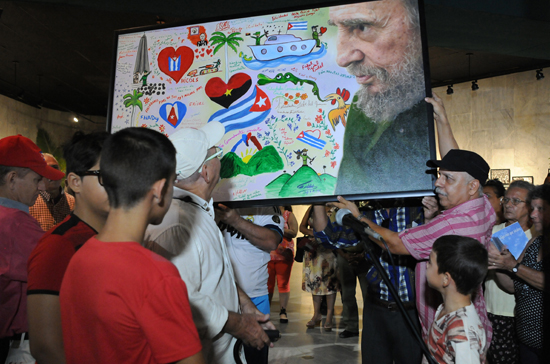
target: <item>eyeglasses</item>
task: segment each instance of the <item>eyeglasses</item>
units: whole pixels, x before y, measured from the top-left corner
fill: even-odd
[[[219,148],[220,147],[215,147],[218,151],[209,157],[205,159],[198,171],[198,173],[201,173],[204,165],[205,164],[209,161],[212,160],[217,157],[219,159],[221,159],[223,156],[223,149]]]
[[[86,171],[78,173],[78,175],[82,177],[87,176],[94,176],[98,177],[98,181],[101,186],[103,186],[103,183],[101,174],[100,170],[90,170]]]
[[[521,203],[525,203],[526,201],[518,199],[519,198],[513,198],[503,197],[500,199],[501,203],[501,204],[505,205],[509,202],[511,201],[514,206],[516,206]]]

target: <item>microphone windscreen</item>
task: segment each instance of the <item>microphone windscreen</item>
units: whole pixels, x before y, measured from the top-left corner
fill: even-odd
[[[351,214],[351,211],[348,209],[341,209],[337,211],[335,218],[338,225],[342,226],[344,225],[342,219],[343,221],[344,216],[348,214]]]

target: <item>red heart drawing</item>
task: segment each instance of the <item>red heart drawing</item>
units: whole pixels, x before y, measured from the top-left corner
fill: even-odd
[[[193,62],[193,51],[184,45],[176,50],[172,47],[165,48],[158,54],[158,65],[160,70],[171,78],[177,83],[190,67]]]
[[[226,108],[227,108],[247,92],[252,83],[250,76],[244,73],[237,73],[230,78],[227,84],[220,78],[218,77],[213,78],[208,81],[205,87],[205,93],[211,100]]]
[[[207,49],[206,52],[209,56],[212,52],[212,50],[211,49]]]
[[[327,28],[325,27],[321,27],[320,30],[321,34],[324,34],[327,30]]]
[[[199,55],[196,55],[197,60],[199,57]]]
[[[199,51],[199,49],[195,49],[195,53],[198,53]]]
[[[199,55],[202,57],[204,57],[205,53],[204,52]]]

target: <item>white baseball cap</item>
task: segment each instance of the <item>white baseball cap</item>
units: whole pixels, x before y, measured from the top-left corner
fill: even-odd
[[[186,179],[199,169],[204,162],[206,158],[208,150],[220,142],[225,133],[225,128],[219,121],[211,121],[199,129],[189,128],[180,129],[168,137],[175,147],[177,152],[176,157],[176,175],[178,179]]]

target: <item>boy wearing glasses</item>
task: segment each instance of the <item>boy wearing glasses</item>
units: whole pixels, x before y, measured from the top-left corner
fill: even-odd
[[[27,295],[29,330],[31,352],[40,364],[57,363],[65,363],[65,359],[60,316],[59,293],[63,276],[71,258],[84,243],[102,229],[109,211],[109,206],[107,194],[99,182],[99,166],[101,149],[108,133],[102,132],[85,135],[78,131],[64,148],[64,157],[66,161],[67,183],[75,195],[75,210],[59,224],[51,229],[42,237],[30,256],[28,263],[28,286]]]
[[[108,195],[110,210],[104,226],[97,236],[90,238],[75,254],[67,268],[60,292],[60,299],[63,334],[67,363],[126,363],[130,364],[149,363],[204,363],[199,337],[191,316],[186,286],[174,265],[165,259],[141,246],[147,224],[160,224],[167,211],[172,197],[176,163],[176,152],[171,142],[162,134],[147,128],[125,128],[108,137],[104,145],[100,165],[102,183]]]

